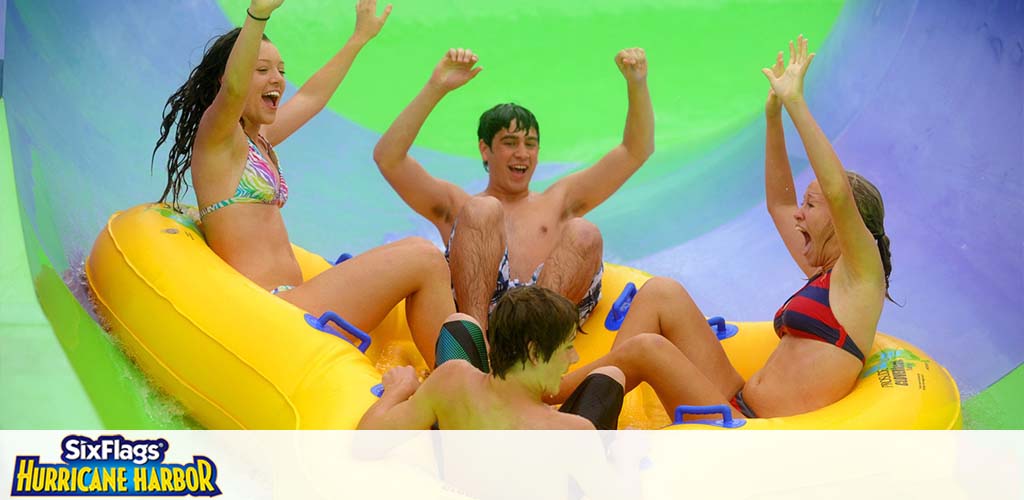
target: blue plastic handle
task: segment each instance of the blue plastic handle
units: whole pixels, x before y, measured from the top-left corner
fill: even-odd
[[[730,338],[738,333],[738,327],[735,325],[730,325],[726,323],[724,318],[720,316],[716,316],[708,319],[708,323],[712,328],[715,333],[719,341]]]
[[[333,322],[347,332],[360,340],[360,344],[355,346],[364,354],[371,344],[371,339],[369,335],[345,320],[333,311],[326,311],[319,319],[307,313],[305,316],[307,323],[319,330],[326,333],[337,336],[347,342],[352,343],[349,339],[339,334],[334,330],[327,327],[327,323]]]
[[[337,259],[335,260],[334,265],[337,265],[347,260],[352,258],[353,256],[352,254],[345,252],[346,253],[341,253]]]
[[[379,398],[384,394],[384,386],[382,382],[371,387],[370,392],[375,396]]]
[[[605,321],[606,330],[613,331],[619,330],[625,318],[628,313],[633,299],[637,292],[636,285],[632,282],[628,282],[619,296],[612,305]]]
[[[681,405],[676,408],[673,424],[675,425],[687,423],[683,419],[685,414],[697,415],[720,414],[724,417],[720,420],[703,420],[688,422],[719,426],[725,428],[736,428],[745,425],[746,421],[743,419],[734,419],[732,415],[732,408],[728,405],[711,405],[701,406]]]

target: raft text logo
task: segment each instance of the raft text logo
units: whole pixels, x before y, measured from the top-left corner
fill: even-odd
[[[213,461],[203,456],[193,456],[192,464],[163,464],[169,445],[165,439],[132,441],[120,436],[102,436],[95,440],[83,436],[71,435],[63,439],[61,446],[61,463],[48,464],[39,462],[39,456],[16,456],[11,496],[214,496],[222,494],[216,483],[217,469]]]
[[[860,376],[864,378],[874,374],[877,378],[881,388],[912,387],[908,373],[918,367],[922,368],[916,373],[917,389],[926,390],[927,384],[927,373],[930,369],[930,360],[924,359],[907,350],[886,348],[876,353],[866,360],[865,367]]]

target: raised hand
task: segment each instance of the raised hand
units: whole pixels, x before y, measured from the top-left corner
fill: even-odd
[[[795,48],[793,42],[789,43],[790,54],[789,63],[781,75],[776,76],[770,68],[763,68],[762,72],[768,79],[775,94],[784,104],[794,99],[800,99],[803,95],[803,80],[815,54],[807,52],[807,40],[801,34],[797,40],[797,44]]]
[[[616,64],[628,82],[644,82],[647,77],[647,61],[644,49],[640,48],[630,48],[621,50],[616,56],[615,59]]]
[[[380,31],[384,25],[392,10],[392,5],[388,4],[381,15],[377,16],[377,0],[359,0],[356,6],[356,24],[353,36],[362,42],[366,42],[375,37]]]
[[[475,77],[483,68],[474,66],[479,59],[471,50],[462,48],[454,49],[449,50],[435,68],[430,79],[429,83],[438,87],[446,93],[460,87]]]
[[[767,100],[765,106],[765,114],[769,117],[775,117],[780,115],[782,104],[774,90],[770,86]],[[770,69],[772,74],[775,78],[781,77],[784,72],[783,52],[779,51],[777,55],[776,62]]]
[[[269,17],[272,12],[282,5],[284,0],[251,0],[250,5],[248,9],[251,15],[263,18],[264,17]]]

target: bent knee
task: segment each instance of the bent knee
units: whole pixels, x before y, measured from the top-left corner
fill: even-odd
[[[491,225],[504,222],[504,209],[500,201],[493,197],[489,196],[474,196],[465,202],[456,219],[458,225],[468,225],[477,227]]]
[[[400,240],[418,255],[430,259],[444,261],[444,254],[442,250],[432,242],[422,237],[408,237]]]
[[[661,335],[653,333],[644,333],[635,336],[627,340],[614,350],[620,350],[636,359],[640,359],[662,352],[667,349],[679,349],[669,340]]]
[[[603,247],[603,239],[600,231],[595,224],[582,218],[577,217],[569,220],[563,228],[563,234],[576,246],[580,248],[601,250]]]
[[[610,365],[594,369],[587,375],[601,374],[609,377],[616,381],[621,386],[625,387],[626,379],[624,372],[616,366]]]
[[[421,237],[407,237],[397,242],[405,251],[407,258],[412,259],[420,263],[424,267],[424,271],[430,273],[440,273],[449,274],[448,266],[443,252],[433,242]]]
[[[440,251],[435,244],[425,238],[416,236],[411,236],[400,239],[396,243],[396,244],[413,251],[421,252],[425,253],[440,252]]]
[[[457,312],[450,315],[444,320],[444,323],[457,322],[462,321],[466,321],[470,322],[474,324],[478,327],[480,327],[479,322],[473,317],[467,314]]]
[[[671,297],[687,293],[684,287],[677,281],[670,278],[658,276],[649,279],[639,290],[638,295],[642,294],[646,296],[663,297]]]

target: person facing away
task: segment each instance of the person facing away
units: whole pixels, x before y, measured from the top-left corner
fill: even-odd
[[[503,295],[492,314],[487,336],[490,344],[489,365],[455,358],[442,363],[420,384],[412,367],[394,367],[383,376],[384,393],[361,419],[358,429],[428,429],[436,422],[439,429],[496,430],[529,429],[616,429],[624,395],[622,371],[613,366],[605,366],[591,372],[557,411],[542,400],[559,391],[562,377],[579,358],[572,344],[579,329],[577,309],[569,300],[550,290],[540,287],[519,287]],[[444,326],[443,332],[465,331],[480,336],[481,328],[471,316],[455,313]]]
[[[555,291],[578,305],[583,320],[591,313],[600,296],[603,243],[598,228],[581,217],[612,195],[647,159],[654,151],[654,118],[647,82],[647,60],[643,49],[633,48],[620,51],[614,59],[627,84],[628,108],[622,142],[590,167],[568,175],[541,192],[530,191],[530,181],[537,166],[540,147],[540,126],[532,112],[516,104],[499,104],[481,115],[478,130],[478,148],[489,179],[484,191],[472,196],[454,184],[432,177],[408,152],[430,112],[445,95],[472,80],[482,69],[474,52],[461,48],[448,50],[421,91],[394,121],[375,147],[374,159],[386,180],[411,208],[434,224],[447,247],[454,296],[458,310],[475,318],[486,331],[488,314],[505,290],[534,283]]]
[[[449,273],[442,255],[427,239],[409,238],[364,252],[304,282],[280,212],[289,195],[275,148],[323,108],[346,75],[358,52],[379,33],[391,10],[390,6],[378,17],[376,0],[358,0],[355,31],[344,46],[286,102],[280,102],[285,88],[284,63],[278,50],[263,33],[266,23],[284,0],[251,0],[244,25],[215,39],[185,83],[167,100],[159,139],[153,155],[175,130],[167,162],[168,180],[160,202],[169,201],[177,209],[179,197],[187,187],[186,176],[190,174],[199,206],[204,234],[211,249],[241,274],[281,298],[317,316],[331,309],[365,331],[373,330],[397,303],[405,298],[410,331],[429,364],[439,324],[455,309],[448,286]]]

